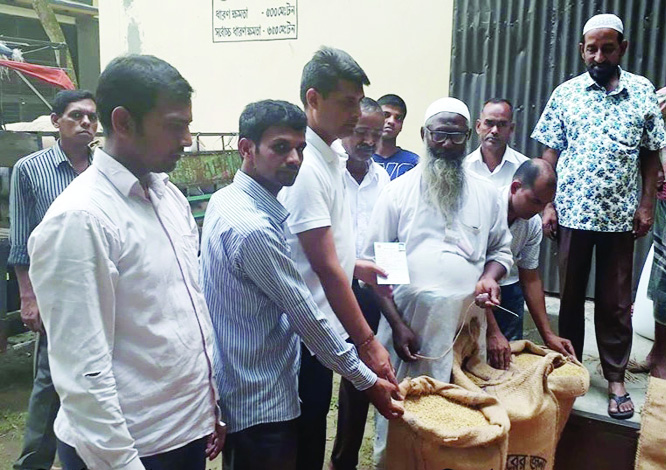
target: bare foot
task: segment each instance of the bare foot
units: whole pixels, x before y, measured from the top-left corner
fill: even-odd
[[[666,379],[666,326],[659,323],[655,323],[655,341],[651,351],[647,357],[647,360],[650,366],[650,372],[653,377],[662,379]]]
[[[651,351],[647,357],[646,360],[650,368],[650,375],[654,377],[662,379],[666,379],[666,352],[658,351],[656,347],[654,347],[658,345],[655,343]]]

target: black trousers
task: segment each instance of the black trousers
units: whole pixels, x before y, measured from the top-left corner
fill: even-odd
[[[323,366],[309,351],[302,343],[301,348],[301,361],[299,375],[299,395],[301,402],[301,414],[297,421],[298,444],[296,469],[301,470],[319,470],[324,466],[327,418],[332,395],[332,371]]]
[[[357,390],[350,382],[343,378],[340,385],[338,404],[338,412],[337,431],[331,457],[332,468],[336,470],[356,470],[358,463],[358,457],[362,442],[370,403],[365,393]],[[380,308],[376,297],[370,286],[360,286],[357,280],[354,280],[352,286],[355,296],[370,327],[376,333],[381,314]]]
[[[238,432],[227,434],[223,452],[223,470],[294,470],[296,466],[298,436],[296,420],[286,422],[268,423],[256,425]]]
[[[142,458],[140,459],[146,470],[205,470],[206,462],[205,451],[208,439],[208,436],[194,441],[180,448],[164,453]],[[87,470],[87,468],[76,452],[74,448],[59,440],[57,441],[57,450],[59,458],[63,466],[63,470]]]
[[[601,364],[604,376],[608,381],[623,382],[631,350],[632,340],[631,305],[634,239],[631,232],[597,232],[560,227],[559,254],[560,282],[561,299],[559,317],[559,334],[572,341],[577,357],[582,360],[585,322],[584,313],[585,292],[591,267],[592,250],[596,247],[595,298],[594,323]]]

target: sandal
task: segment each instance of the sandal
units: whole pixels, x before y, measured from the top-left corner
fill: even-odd
[[[611,411],[609,402],[608,412],[609,416],[615,419],[621,420],[630,419],[634,414],[634,410],[622,411],[618,411],[621,404],[632,401],[630,397],[629,392],[622,396],[617,395],[613,393],[609,393],[609,400],[616,402],[617,411]]]

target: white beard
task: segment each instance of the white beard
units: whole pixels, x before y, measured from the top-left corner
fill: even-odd
[[[430,149],[426,147],[422,161],[423,165],[422,173],[425,192],[427,201],[441,211],[445,219],[449,219],[456,215],[462,204],[462,197],[465,185],[465,177],[462,163],[465,155],[463,153],[459,159],[438,158],[433,155]]]

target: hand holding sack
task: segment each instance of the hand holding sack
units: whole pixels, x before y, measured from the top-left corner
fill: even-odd
[[[509,420],[506,413],[495,398],[481,392],[466,390],[456,385],[443,383],[425,376],[405,380],[400,384],[400,392],[405,398],[405,412],[402,419],[390,420],[386,452],[386,466],[388,470],[440,470],[453,467],[457,470],[502,470],[506,461]]]
[[[559,409],[558,418],[558,440],[565,426],[574,404],[576,398],[585,395],[589,389],[590,383],[589,371],[577,360],[562,356],[562,361],[558,360],[554,362],[555,369],[548,376],[548,386],[558,400]],[[557,354],[552,351],[525,340],[511,342],[512,360],[511,368],[522,370],[548,354]]]
[[[512,363],[508,371],[494,369],[483,361],[477,353],[478,328],[472,327],[461,335],[454,349],[456,351],[452,382],[471,391],[484,392],[496,398],[506,411],[511,422],[506,470],[526,468],[553,470],[556,445],[576,396],[584,394],[589,386],[589,375],[580,363],[572,363],[559,353],[550,352],[527,341],[512,342]],[[568,364],[577,369],[567,369],[555,376],[551,377],[553,371]],[[522,354],[534,354],[535,357],[516,359]]]

